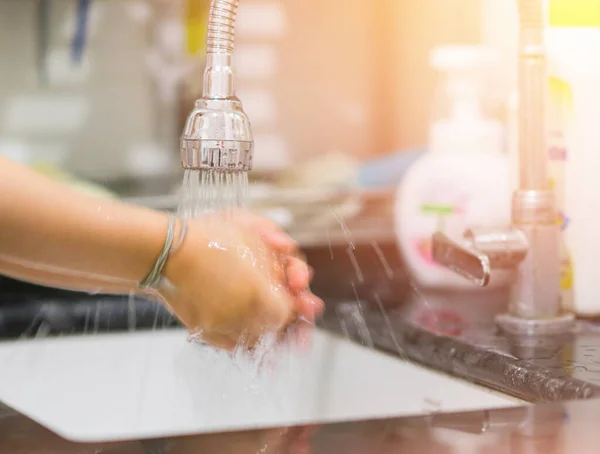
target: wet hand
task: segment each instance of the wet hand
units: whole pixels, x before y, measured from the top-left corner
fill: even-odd
[[[169,260],[165,269],[165,279],[158,292],[160,296],[186,327],[203,341],[220,348],[233,349],[240,341],[250,348],[267,332],[284,332],[289,324],[299,319],[311,323],[323,310],[323,302],[311,293],[308,287],[312,277],[312,271],[298,255],[297,244],[274,223],[246,212],[239,212],[206,216],[200,219],[189,221],[187,235],[180,249]]]

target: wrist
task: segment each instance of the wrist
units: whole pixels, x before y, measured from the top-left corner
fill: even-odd
[[[167,226],[163,236],[164,239],[160,251],[157,255],[154,263],[144,278],[140,281],[139,286],[142,291],[151,292],[158,290],[168,284],[172,279],[168,277],[169,271],[173,268],[172,263],[183,244],[187,235],[188,226],[187,221],[173,214],[169,214],[167,220]]]
[[[186,253],[188,246],[189,239],[188,231],[190,228],[190,221],[177,217],[175,227],[175,234],[168,258],[164,266],[162,274],[165,280],[172,283],[176,281],[178,275],[186,269],[185,261]]]
[[[136,207],[130,207],[126,215],[124,211],[122,217],[125,221],[120,224],[120,234],[116,233],[119,238],[117,245],[119,252],[116,266],[120,261],[120,277],[130,282],[135,293],[148,293],[143,289],[139,285],[150,273],[164,244],[168,223],[168,217],[167,213]]]

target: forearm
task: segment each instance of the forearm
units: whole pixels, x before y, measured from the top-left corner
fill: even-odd
[[[0,157],[0,250],[0,272],[46,285],[53,285],[77,290],[98,291],[98,284],[107,288],[102,291],[119,292],[135,291],[135,283],[143,279],[152,267],[164,240],[167,224],[167,215],[143,208],[81,195],[71,190],[67,186],[53,182],[24,167]]]
[[[112,278],[83,276],[79,273],[75,273],[71,270],[57,269],[41,269],[37,266],[32,264],[22,264],[16,263],[16,259],[12,258],[8,261],[0,259],[0,274],[20,280],[37,284],[43,286],[74,291],[79,291],[94,294],[100,293],[105,294],[115,294],[119,295],[124,294],[137,293],[141,290],[135,289],[136,283]]]

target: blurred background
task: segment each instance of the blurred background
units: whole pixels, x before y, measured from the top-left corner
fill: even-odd
[[[252,123],[255,138],[254,169],[250,172],[252,208],[278,221],[300,243],[310,264],[317,270],[311,289],[327,300],[362,300],[393,306],[405,301],[412,288],[398,245],[394,224],[396,191],[406,171],[426,152],[440,75],[430,65],[431,52],[444,45],[488,45],[500,56],[488,79],[486,95],[493,116],[507,126],[510,122],[509,101],[516,88],[516,2],[512,0],[241,0],[238,14],[235,59],[238,94]],[[179,158],[179,135],[195,100],[201,96],[209,0],[0,0],[0,153],[84,191],[163,209],[176,209],[183,174]],[[35,331],[43,298],[53,303],[76,297],[80,315],[99,308],[97,299],[54,294],[0,277],[0,290],[4,296],[0,335]],[[47,324],[60,333],[76,319],[83,326],[88,322],[85,316],[63,319],[69,309],[45,311]],[[114,330],[119,319],[126,328],[130,321],[121,299],[107,304],[107,319]],[[31,294],[31,310],[23,311],[22,294]],[[139,324],[154,322],[140,311],[135,318]],[[484,310],[497,310],[489,303]]]
[[[171,192],[180,179],[178,138],[186,116],[201,92],[207,14],[210,0],[0,0],[0,153],[57,176],[65,172],[128,195],[157,195]],[[294,170],[304,165],[336,166],[337,171],[321,182],[293,181],[299,184],[345,185],[361,164],[379,157],[422,149],[426,144],[436,75],[429,65],[430,50],[442,44],[491,44],[510,58],[511,48],[513,2],[502,0],[338,0],[320,1],[244,0],[240,6],[236,55],[238,93],[253,124],[256,145],[254,178],[280,178],[293,164]],[[511,63],[498,72],[495,97],[503,102],[509,96]],[[311,179],[319,179],[319,172],[311,172]],[[500,101],[498,115],[503,115]]]

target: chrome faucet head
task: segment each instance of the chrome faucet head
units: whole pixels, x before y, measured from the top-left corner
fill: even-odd
[[[251,170],[254,146],[253,136],[249,120],[243,109],[240,101],[236,97],[225,99],[212,99],[202,98],[196,102],[195,107],[188,116],[181,140],[181,161],[184,169],[207,170],[230,172]]]
[[[235,31],[235,22],[239,0],[211,0],[209,16],[206,63],[204,75],[203,97],[197,101],[193,110],[188,116],[181,139],[181,161],[184,169],[217,171],[222,172],[246,172],[252,169],[252,162],[254,145],[250,122],[242,107],[242,104],[235,94],[233,58]]]

